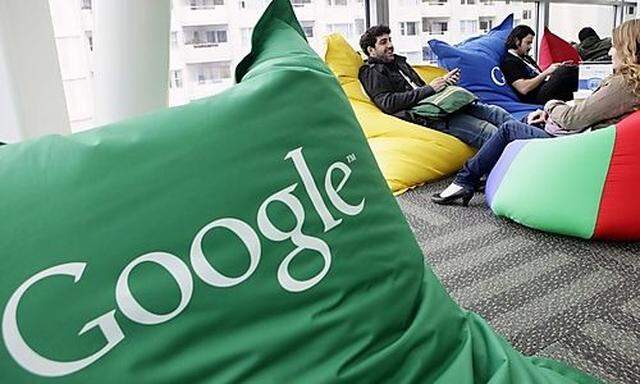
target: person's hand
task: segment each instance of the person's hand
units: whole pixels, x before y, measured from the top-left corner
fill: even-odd
[[[438,77],[433,80],[429,83],[429,87],[430,85],[436,93],[441,91],[442,90],[448,85],[446,79],[443,77]]]
[[[542,73],[548,76],[552,74],[554,72],[560,67],[562,66],[562,63],[553,63]]]
[[[548,114],[544,111],[539,109],[527,115],[527,124],[531,125],[535,125],[539,124],[544,123],[546,122],[548,118]]]
[[[451,71],[447,73],[444,77],[448,85],[454,85],[458,83],[460,79],[460,68],[456,68]]]

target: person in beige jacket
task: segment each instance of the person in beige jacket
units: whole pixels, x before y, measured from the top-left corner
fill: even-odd
[[[546,103],[544,109],[531,113],[526,121],[530,124],[544,124],[544,129],[515,121],[510,121],[503,124],[483,146],[476,155],[466,162],[463,168],[456,176],[453,183],[443,191],[432,196],[432,202],[439,204],[452,204],[460,200],[466,206],[478,187],[482,177],[488,174],[497,162],[507,144],[517,139],[550,138],[562,135],[577,133],[608,126],[617,122],[640,108],[640,20],[630,20],[613,30],[613,45],[610,51],[614,74],[604,80],[601,86],[590,96],[580,104],[572,105],[556,100],[551,100]]]
[[[605,79],[600,86],[592,95],[579,104],[571,105],[559,100],[551,100],[545,104],[543,118],[545,122],[545,130],[552,135],[572,134],[582,132],[588,129],[596,129],[606,127],[616,123],[637,109],[640,104],[640,98],[635,94],[633,86],[624,75],[616,73]]]

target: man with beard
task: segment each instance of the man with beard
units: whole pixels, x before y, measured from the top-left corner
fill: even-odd
[[[516,93],[520,100],[526,103],[543,105],[550,100],[558,100],[567,101],[573,99],[573,93],[578,87],[578,66],[565,63],[554,63],[545,70],[541,70],[534,59],[529,54],[533,45],[535,33],[529,26],[519,25],[514,28],[508,37],[506,43],[508,51],[501,65],[501,69],[507,81]]]
[[[370,98],[384,113],[452,135],[471,146],[478,148],[506,121],[513,120],[512,116],[500,107],[474,102],[441,119],[427,118],[414,113],[410,110],[422,100],[443,90],[449,85],[456,85],[460,77],[460,72],[457,68],[444,75],[433,80],[427,85],[407,62],[405,57],[394,54],[394,49],[390,35],[391,31],[386,25],[370,27],[361,37],[360,46],[368,58],[359,71],[359,79]]]

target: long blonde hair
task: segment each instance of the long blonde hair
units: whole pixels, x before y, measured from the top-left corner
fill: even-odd
[[[634,94],[640,97],[640,20],[633,19],[625,22],[613,30],[612,43],[617,53],[621,60],[622,64],[618,72],[623,77],[626,82],[633,90]]]

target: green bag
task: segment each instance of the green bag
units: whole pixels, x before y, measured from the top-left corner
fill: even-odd
[[[445,117],[453,113],[477,100],[477,97],[471,92],[461,87],[455,86],[447,86],[445,89],[420,101],[417,105],[412,108],[412,111],[417,114],[428,118],[437,119]]]
[[[587,376],[554,361],[526,358],[515,351],[477,316],[462,310],[452,301],[430,269],[424,266],[423,255],[380,172],[347,98],[332,73],[310,48],[288,0],[273,0],[254,30],[252,50],[235,73],[239,83],[220,95],[70,136],[50,136],[0,148],[0,270],[0,307],[2,311],[2,341],[0,345],[0,382],[5,383],[356,383],[473,383],[592,382]]]

